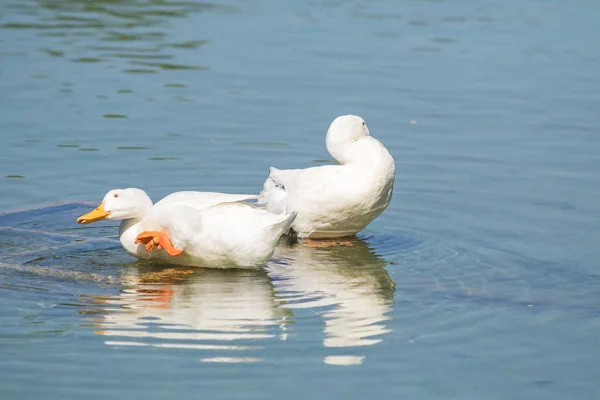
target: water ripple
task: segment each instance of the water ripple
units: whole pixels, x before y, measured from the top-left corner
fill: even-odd
[[[35,31],[40,36],[59,39],[54,43],[48,43],[45,48],[39,50],[53,57],[67,57],[74,62],[93,62],[108,61],[119,63],[122,59],[130,65],[144,65],[150,68],[120,68],[125,73],[156,72],[160,70],[206,70],[207,66],[181,63],[141,63],[137,53],[144,52],[153,53],[145,59],[173,59],[178,54],[172,50],[183,49],[196,49],[200,46],[206,44],[209,40],[192,37],[182,40],[172,40],[161,27],[170,19],[180,19],[196,13],[235,13],[239,11],[235,6],[224,4],[185,1],[167,2],[152,0],[131,2],[126,0],[88,2],[53,0],[39,0],[28,4],[14,3],[7,5],[15,10],[8,20],[0,20],[0,29]],[[110,46],[102,45],[103,42],[115,44]]]

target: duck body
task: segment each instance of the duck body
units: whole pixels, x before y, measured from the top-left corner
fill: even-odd
[[[183,252],[174,258],[162,250],[151,250],[149,254],[155,253],[160,259],[171,263],[194,266],[209,266],[213,268],[259,268],[265,265],[271,257],[280,238],[290,227],[296,215],[290,213],[276,214],[239,202],[219,204],[205,208],[200,211],[186,205],[164,206],[156,206],[139,224],[138,231],[162,231],[168,233],[174,246]]]
[[[327,136],[327,147],[331,155],[338,161],[340,165],[330,165],[299,169],[283,170],[271,167],[269,176],[264,184],[259,202],[265,205],[266,210],[277,213],[289,210],[298,214],[292,228],[299,238],[321,239],[351,236],[365,228],[368,224],[385,210],[391,201],[395,176],[395,161],[385,147],[376,139],[370,136],[365,123],[359,116],[343,116],[336,119],[330,127]]]
[[[211,206],[226,202],[234,202],[255,199],[259,196],[244,194],[234,194],[214,192],[184,191],[175,192],[166,196],[153,205],[146,193],[140,190],[142,192],[136,195],[138,203],[143,210],[142,215],[135,217],[122,220],[119,227],[119,240],[123,248],[131,255],[140,259],[150,259],[161,258],[155,253],[151,253],[146,251],[144,246],[135,243],[136,237],[140,233],[139,224],[146,215],[156,208],[168,210],[168,207],[185,206],[198,211]],[[135,191],[140,189],[131,188]]]

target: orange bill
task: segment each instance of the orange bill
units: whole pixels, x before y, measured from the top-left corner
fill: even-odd
[[[81,216],[77,219],[77,223],[82,224],[89,224],[97,221],[104,220],[110,216],[110,212],[106,211],[104,207],[104,202],[102,202],[97,208],[90,212],[86,214]]]
[[[169,234],[165,232],[159,231],[144,231],[137,235],[135,242],[135,244],[144,243],[148,252],[155,248],[161,249],[162,247],[170,256],[179,256],[183,251],[175,247],[172,243]]]

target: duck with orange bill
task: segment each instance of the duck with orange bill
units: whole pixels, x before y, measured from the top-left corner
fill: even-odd
[[[131,188],[111,190],[107,193],[99,207],[77,219],[77,223],[86,224],[101,220],[122,220],[119,230],[119,238],[122,245],[131,255],[141,259],[154,259],[174,264],[203,267],[232,268],[260,268],[268,262],[281,235],[288,230],[295,217],[294,213],[275,214],[240,201],[257,197],[253,195],[240,195],[217,193],[189,192],[179,192],[168,196],[154,205],[148,195],[142,189]]]

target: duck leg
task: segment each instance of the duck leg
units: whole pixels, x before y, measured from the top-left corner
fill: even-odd
[[[144,231],[137,235],[135,240],[135,244],[144,243],[146,248],[148,252],[155,248],[161,249],[162,247],[170,256],[179,256],[182,252],[182,250],[175,247],[172,243],[169,234],[165,232],[159,231]]]

